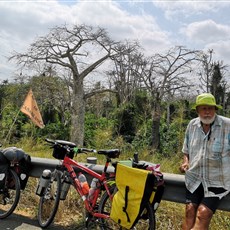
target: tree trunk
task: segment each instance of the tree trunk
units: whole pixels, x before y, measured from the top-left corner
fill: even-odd
[[[85,114],[85,102],[83,88],[83,80],[81,83],[81,81],[74,84],[75,87],[74,88],[72,98],[72,102],[71,123],[70,136],[70,140],[79,146],[83,146],[84,142],[84,126],[85,120],[84,122]]]
[[[160,107],[159,105],[156,105],[153,110],[152,115],[152,140],[151,147],[154,151],[155,150],[159,149],[160,143],[160,120],[161,116]]]

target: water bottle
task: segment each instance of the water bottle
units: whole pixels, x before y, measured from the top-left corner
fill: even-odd
[[[93,200],[95,191],[96,191],[98,180],[97,178],[93,178],[92,182],[91,182],[88,198],[88,199],[91,203]]]
[[[65,200],[69,190],[71,183],[68,177],[66,175],[62,184],[60,198],[60,200]]]
[[[89,192],[89,186],[86,178],[84,174],[80,173],[79,174],[78,179],[79,179],[82,189],[84,195],[87,195]]]
[[[44,170],[40,178],[39,184],[38,184],[36,192],[37,195],[42,196],[44,195],[44,192],[48,185],[51,177],[51,171],[47,169],[45,170]]]

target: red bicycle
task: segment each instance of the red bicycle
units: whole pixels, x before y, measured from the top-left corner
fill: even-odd
[[[109,219],[110,209],[114,190],[114,173],[108,175],[107,170],[112,158],[119,158],[120,153],[120,149],[103,150],[97,151],[98,154],[102,154],[106,156],[106,160],[103,172],[100,174],[94,171],[88,167],[74,160],[73,161],[74,154],[92,152],[96,152],[95,150],[83,148],[78,148],[74,143],[61,140],[54,140],[46,139],[53,149],[53,157],[57,159],[61,160],[61,164],[57,165],[56,169],[52,172],[49,170],[44,170],[39,182],[36,193],[40,198],[38,212],[38,220],[39,224],[42,228],[46,228],[52,223],[57,212],[60,200],[64,200],[68,192],[69,186],[73,185],[78,194],[80,194],[84,204],[87,215],[85,221],[86,228],[88,228],[90,222],[93,222],[102,229],[120,229],[119,225]],[[91,180],[93,185],[90,189],[85,181],[81,179],[85,173],[95,179]],[[102,197],[109,197],[109,207],[107,206],[108,200]]]

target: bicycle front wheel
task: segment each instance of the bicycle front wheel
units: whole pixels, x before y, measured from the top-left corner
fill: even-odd
[[[6,183],[5,187],[3,191],[0,195],[0,219],[3,219],[7,217],[11,214],[12,214],[15,209],[16,208],[19,201],[20,195],[20,181],[18,177],[18,176],[14,170],[10,169],[8,174],[6,177]]]
[[[44,195],[40,197],[38,212],[38,219],[39,225],[43,228],[47,228],[52,222],[53,221],[59,206],[60,199],[61,185],[61,180],[60,173],[56,170],[52,173],[51,178],[49,183],[46,189],[45,190]]]

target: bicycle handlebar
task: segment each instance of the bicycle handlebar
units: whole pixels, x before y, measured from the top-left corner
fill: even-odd
[[[121,152],[119,149],[100,150],[99,150],[84,148],[78,148],[75,143],[67,141],[61,140],[54,140],[46,138],[45,141],[51,144],[52,144],[51,148],[60,147],[65,149],[69,152],[80,153],[87,153],[91,152],[99,154],[102,154],[108,157],[109,158],[118,158]]]
[[[54,140],[46,138],[45,141],[51,144],[52,144],[52,148],[54,148],[56,146],[60,146],[68,150],[75,151],[73,152],[79,153],[83,153],[92,152],[96,153],[97,151],[94,149],[82,148],[78,148],[75,143],[67,141],[59,140]]]

